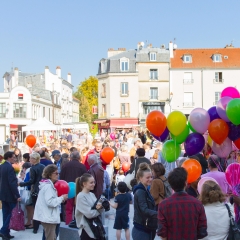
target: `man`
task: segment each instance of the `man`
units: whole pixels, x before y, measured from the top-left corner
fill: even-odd
[[[187,173],[184,168],[180,167],[175,169],[169,173],[168,181],[175,193],[171,196],[165,199],[159,204],[158,213],[158,226],[157,235],[161,237],[162,240],[181,240],[179,239],[194,240],[201,239],[207,236],[207,222],[204,208],[201,202],[193,197],[189,195],[185,192],[185,188],[187,185]]]
[[[208,167],[210,171],[210,172],[207,173],[202,175],[201,178],[207,177],[211,177],[215,179],[219,185],[224,194],[228,194],[231,192],[231,188],[228,183],[226,179],[225,173],[223,172],[219,172],[218,169],[219,164],[220,166],[219,159],[216,155],[211,155],[209,159],[208,160]]]
[[[70,161],[63,166],[61,171],[60,178],[62,180],[64,180],[69,183],[70,182],[75,182],[76,178],[81,177],[85,172],[86,174],[87,170],[85,166],[81,163],[80,162],[80,156],[79,152],[75,151],[70,154]],[[67,226],[73,219],[72,216],[73,216],[73,212],[74,208],[75,198],[71,198],[73,199],[68,199],[65,206],[65,210],[66,216],[65,221]]]
[[[54,163],[50,160],[45,158],[45,151],[44,150],[40,150],[39,152],[40,156],[40,162],[42,165],[47,166],[51,164],[52,164]]]
[[[101,194],[103,194],[104,178],[104,170],[98,163],[98,159],[96,155],[97,154],[93,154],[89,155],[87,160],[90,167],[89,171],[88,172],[94,177],[95,181],[95,186],[93,191],[91,191],[95,194],[96,198],[100,198]]]
[[[67,136],[67,142],[72,142],[72,136],[71,131]]]
[[[134,145],[131,149],[130,152],[130,156],[132,156],[136,157],[136,153],[137,149],[142,147],[142,143],[140,139],[138,138],[134,140]]]
[[[63,159],[61,158],[61,154],[59,150],[55,150],[52,152],[52,156],[54,160],[54,164],[57,165],[58,169],[58,173],[60,174],[61,172],[61,170],[63,166],[64,165],[69,161],[67,159]]]
[[[15,207],[17,203],[17,201],[21,201],[20,196],[18,190],[18,182],[14,169],[12,165],[16,160],[15,154],[14,153],[9,151],[4,154],[5,163],[4,161],[4,163],[0,165],[0,199],[2,203],[3,225],[0,231],[0,236],[3,240],[7,240],[13,238],[10,234],[10,232],[9,225],[12,212],[12,211]]]
[[[115,145],[115,143],[112,139],[109,143],[109,147],[112,148],[113,152],[114,150],[114,157],[118,156],[117,155],[118,150],[117,149]]]

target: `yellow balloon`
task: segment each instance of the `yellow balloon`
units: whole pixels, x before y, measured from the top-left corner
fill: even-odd
[[[208,137],[207,141],[210,147],[211,146],[212,148],[213,141],[210,136],[209,134]]]
[[[178,111],[174,111],[170,113],[167,118],[167,125],[168,129],[173,135],[177,136],[181,134],[184,130],[185,129],[187,120],[185,115],[182,112]]]

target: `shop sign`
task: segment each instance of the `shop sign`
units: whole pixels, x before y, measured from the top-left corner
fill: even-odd
[[[109,127],[110,125],[110,123],[108,122],[104,123],[101,123],[100,126],[103,127]]]

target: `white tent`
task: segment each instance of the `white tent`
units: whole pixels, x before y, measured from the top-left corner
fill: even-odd
[[[26,126],[22,128],[22,131],[42,131],[47,130],[45,131],[50,130],[58,130],[58,126],[55,125],[48,120],[44,117],[45,118],[39,118],[34,122],[29,125]]]

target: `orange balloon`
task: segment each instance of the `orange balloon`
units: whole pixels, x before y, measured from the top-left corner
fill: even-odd
[[[201,176],[202,172],[202,168],[200,164],[197,160],[193,159],[189,159],[185,161],[184,162],[182,165],[183,168],[185,168],[188,174],[187,178],[187,182],[190,183],[194,182],[195,181]]]
[[[26,138],[26,143],[30,148],[34,147],[34,146],[36,143],[36,137],[33,135],[28,135]]]
[[[122,165],[122,169],[125,173],[126,172],[130,169],[130,163],[126,162],[125,161]]]
[[[227,123],[224,120],[220,119],[216,119],[212,121],[209,126],[208,129],[209,134],[213,141],[218,144],[221,145],[228,136],[229,131],[229,127]]]
[[[104,161],[104,163],[108,164],[113,160],[114,156],[114,151],[113,149],[109,147],[105,147],[101,152],[100,154],[100,158]]]
[[[158,137],[162,136],[161,135],[164,131],[167,125],[167,121],[165,116],[162,112],[155,110],[149,113],[146,118],[146,126],[150,132],[154,135]]]

